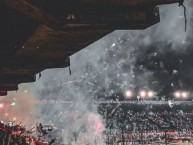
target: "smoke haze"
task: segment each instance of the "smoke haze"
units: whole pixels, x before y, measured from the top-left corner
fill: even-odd
[[[192,92],[193,83],[193,79],[192,75],[193,71],[193,52],[192,45],[193,41],[192,24],[192,10],[193,2],[190,0],[186,0],[185,5],[187,9],[187,17],[188,21],[187,28],[187,32],[184,32],[184,22],[183,9],[176,4],[159,6],[161,15],[161,22],[145,30],[135,31],[117,30],[91,45],[85,48],[71,57],[71,63],[72,77],[69,73],[68,68],[47,70],[43,71],[41,79],[32,84],[21,85],[18,93],[10,93],[8,98],[3,98],[0,100],[8,100],[13,96],[17,98],[15,113],[17,112],[17,116],[28,116],[29,111],[40,122],[48,124],[52,123],[56,125],[58,129],[62,129],[63,138],[67,143],[70,137],[74,137],[79,145],[87,143],[94,145],[93,140],[94,135],[100,140],[99,145],[103,144],[102,136],[105,129],[105,120],[97,112],[97,105],[89,102],[98,99],[104,100],[109,96],[116,95],[116,99],[120,99],[120,95],[126,90],[130,88],[148,88],[156,91],[158,95],[168,95],[170,98],[170,92],[176,89],[187,89]],[[58,102],[65,101],[71,101],[71,103],[62,103],[46,105],[42,105],[32,102],[37,102],[37,100],[58,100]],[[81,140],[84,136],[90,139]]]

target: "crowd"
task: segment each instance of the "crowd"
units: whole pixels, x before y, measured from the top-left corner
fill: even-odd
[[[121,110],[117,110],[117,111],[111,119],[107,120],[109,124],[107,125],[108,129],[106,133],[107,135],[106,139],[108,143],[123,142],[132,143],[136,142],[140,143],[165,142],[176,142],[180,141],[182,142],[186,141],[191,142],[193,138],[193,113],[185,113],[181,110],[175,111],[154,112],[148,111],[136,112],[129,110],[125,111]],[[125,120],[122,119],[125,118]]]
[[[35,137],[32,135],[34,131],[32,130],[35,128],[29,129],[31,130],[26,130],[26,128],[22,125],[20,124],[14,125],[14,122],[11,122],[11,121],[6,124],[5,124],[1,122],[0,125],[0,144],[3,145],[52,145],[55,141],[55,139],[51,139],[49,142],[45,142],[41,140],[42,137],[46,137],[44,136],[49,133],[52,129],[48,128],[49,129],[44,128],[44,127],[41,123],[37,126],[36,130],[37,130],[39,135],[36,137]]]
[[[104,139],[107,144],[115,144],[121,142],[127,144],[149,144],[161,142],[163,143],[170,142],[193,142],[193,113],[189,111],[190,112],[184,112],[181,110],[168,110],[162,111],[149,109],[145,109],[138,111],[124,108],[124,106],[113,107],[114,109],[110,108],[109,111],[107,108],[103,113],[99,112],[103,115],[105,122],[106,126],[106,130],[104,132]],[[0,144],[3,145],[52,145],[55,141],[55,144],[61,144],[65,141],[61,139],[54,140],[52,135],[52,133],[56,134],[55,130],[56,132],[63,129],[52,130],[52,126],[47,125],[46,127],[40,123],[38,126],[27,131],[26,128],[20,124],[14,125],[13,121],[6,124],[0,122]],[[76,142],[77,135],[73,134],[71,141]],[[36,137],[33,136],[34,128],[38,134],[38,136],[36,133]],[[61,135],[58,135],[58,139],[63,137],[62,132]],[[49,140],[45,140],[45,136],[48,136]]]

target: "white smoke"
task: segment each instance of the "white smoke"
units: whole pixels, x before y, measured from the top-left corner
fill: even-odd
[[[126,31],[120,30],[112,33],[77,53],[71,57],[71,62],[72,76],[68,73],[68,68],[48,70],[42,72],[42,78],[38,81],[28,86],[28,88],[32,87],[35,91],[34,97],[28,99],[30,100],[33,98],[37,100],[53,100],[70,101],[73,103],[60,104],[42,105],[36,106],[35,111],[38,121],[44,123],[53,123],[60,129],[62,129],[62,134],[58,134],[64,139],[64,142],[68,142],[76,140],[76,144],[80,145],[88,143],[94,145],[97,139],[99,145],[103,145],[104,141],[101,137],[103,137],[103,127],[105,127],[105,119],[97,113],[97,105],[92,103],[92,100],[97,99],[101,95],[103,100],[105,95],[106,96],[122,92],[123,93],[127,88],[135,86],[135,77],[138,82],[138,86],[142,86],[149,87],[150,82],[156,82],[154,75],[154,72],[148,70],[141,64],[137,69],[135,65],[139,58],[147,60],[151,56],[162,54],[168,51],[171,51],[175,53],[180,53],[185,50],[188,51],[192,36],[192,30],[191,26],[192,20],[192,5],[191,0],[186,0],[185,5],[187,8],[187,20],[188,18],[187,32],[184,32],[184,26],[183,7],[179,8],[177,4],[160,6],[161,18],[161,22],[145,30],[135,31]],[[158,62],[158,64],[165,70],[165,64]],[[156,51],[147,54],[150,47]],[[136,69],[143,71],[136,76]],[[23,109],[27,108],[24,104]]]

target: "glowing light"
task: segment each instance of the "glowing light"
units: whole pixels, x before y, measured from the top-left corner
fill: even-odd
[[[17,118],[15,117],[13,118],[14,122]]]
[[[140,94],[141,97],[145,97],[146,96],[146,92],[145,91],[141,91]]]
[[[174,95],[176,98],[180,98],[181,94],[180,92],[175,92]]]
[[[0,104],[0,108],[3,108],[4,105],[2,104]]]
[[[177,91],[179,92],[175,92],[174,95],[176,98],[187,98],[188,96],[188,92],[184,91]]]
[[[10,104],[13,106],[17,104],[14,102]]]
[[[186,92],[182,92],[181,95],[184,99],[185,98],[188,96],[188,93]]]
[[[148,97],[153,97],[154,96],[154,92],[152,91],[148,91]]]
[[[128,98],[132,97],[133,94],[132,91],[128,90],[125,92],[125,97]]]
[[[27,93],[29,91],[26,90],[23,92]]]
[[[6,113],[5,116],[8,116],[8,113]]]

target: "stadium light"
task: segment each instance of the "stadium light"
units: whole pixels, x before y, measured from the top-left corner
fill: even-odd
[[[174,96],[177,98],[187,98],[188,96],[188,92],[184,91],[178,91],[174,93]]]
[[[140,91],[139,95],[141,95],[139,96],[143,98],[146,97],[146,91]]]
[[[188,97],[188,93],[186,92],[182,92],[181,95],[183,98],[187,98]]]
[[[152,91],[148,91],[147,95],[148,93],[148,97],[153,97],[154,96],[154,92]]]
[[[174,95],[176,98],[180,98],[181,97],[181,93],[179,92],[175,92]]]
[[[125,93],[125,97],[127,98],[131,98],[133,96],[133,92],[131,90],[127,90]]]

